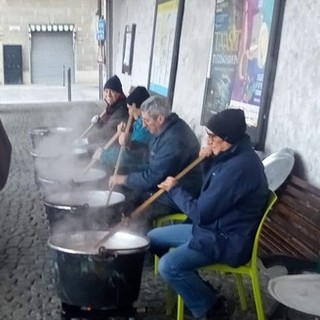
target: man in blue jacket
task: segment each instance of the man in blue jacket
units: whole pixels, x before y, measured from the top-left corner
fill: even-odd
[[[110,177],[109,185],[121,185],[129,189],[129,193],[134,194],[137,199],[136,205],[145,200],[158,190],[157,185],[163,181],[169,175],[175,176],[198,157],[200,145],[193,131],[176,113],[172,113],[166,99],[157,96],[153,96],[144,101],[141,106],[141,112],[144,125],[152,135],[149,145],[149,154],[148,167],[143,170],[133,172],[127,175],[116,175]],[[181,210],[170,198],[165,192],[142,216],[142,219],[152,220],[155,216],[162,215]],[[199,193],[202,181],[202,174],[201,165],[181,179],[181,183],[187,191],[196,197]]]
[[[216,263],[220,263],[236,266],[246,263],[250,257],[256,231],[263,214],[268,195],[268,188],[263,165],[251,146],[250,138],[246,134],[246,126],[244,112],[238,109],[227,109],[213,116],[206,125],[208,137],[207,157],[204,164],[206,173],[200,194],[197,198],[192,195],[171,176],[159,185],[159,188],[166,190],[168,194],[187,216],[192,223],[173,225],[152,230],[148,234],[151,246],[151,251],[162,257],[159,264],[159,272],[164,279],[175,291],[181,295],[186,305],[197,319],[228,319],[225,297],[218,297],[214,289],[204,282],[196,271],[199,267]],[[167,251],[174,246],[175,250]]]

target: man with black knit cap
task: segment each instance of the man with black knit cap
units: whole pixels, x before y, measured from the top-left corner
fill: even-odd
[[[94,116],[91,120],[92,123],[95,124],[94,128],[88,136],[88,141],[91,145],[91,143],[100,143],[106,142],[117,132],[117,128],[118,124],[122,121],[127,121],[128,117],[128,110],[126,104],[126,97],[123,92],[122,85],[120,80],[115,74],[105,82],[104,89],[104,100],[106,103],[106,108],[102,115],[98,116],[99,115]]]
[[[119,138],[119,144],[127,146],[124,153],[123,153],[120,170],[121,173],[127,173],[133,170],[140,170],[144,169],[148,161],[148,144],[151,138],[151,134],[143,125],[141,115],[140,107],[143,102],[150,97],[150,96],[146,88],[138,85],[129,95],[127,98],[127,106],[130,114],[132,114],[134,121],[131,131],[127,137],[125,132],[121,132]],[[107,168],[113,171],[119,152],[119,145],[105,150],[98,148],[93,156],[96,160],[100,160]],[[118,130],[120,133],[123,122],[118,125]]]
[[[268,198],[268,187],[263,165],[251,146],[250,138],[246,133],[246,126],[244,112],[238,109],[227,109],[211,117],[206,125],[208,137],[206,153],[199,152],[208,156],[204,162],[206,174],[199,197],[195,198],[183,189],[175,178],[169,177],[158,186],[166,191],[169,195],[187,216],[191,223],[172,225],[151,230],[147,235],[150,239],[151,251],[161,257],[159,265],[159,272],[164,279],[177,293],[181,295],[186,305],[191,311],[196,319],[229,319],[230,313],[226,299],[222,296],[218,296],[216,291],[202,279],[196,271],[202,266],[219,263],[237,266],[244,264],[250,259],[255,234],[263,213]],[[173,246],[177,249],[169,251]]]

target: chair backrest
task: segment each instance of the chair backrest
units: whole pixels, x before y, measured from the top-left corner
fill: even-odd
[[[273,153],[267,157],[262,161],[267,179],[268,183],[269,190],[276,191],[283,183],[287,178],[291,172],[295,161],[294,155],[294,151],[289,148],[284,148],[277,152]]]
[[[251,260],[251,265],[257,265],[257,262],[258,248],[260,236],[263,226],[268,214],[271,210],[273,207],[273,206],[277,200],[277,196],[273,191],[269,190],[269,195],[267,203],[265,209],[265,211],[258,227],[255,237],[252,253]]]

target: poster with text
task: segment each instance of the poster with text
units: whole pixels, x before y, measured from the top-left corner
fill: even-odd
[[[149,90],[160,95],[167,97],[169,89],[169,84],[171,73],[171,68],[176,30],[177,16],[178,14],[179,0],[171,0],[158,4],[157,10],[155,31],[151,70],[150,79]]]
[[[211,61],[208,72],[206,88],[206,93],[202,112],[201,123],[203,124],[214,114],[225,109],[229,106],[230,99],[234,76],[238,62],[238,49],[241,38],[242,16],[244,0],[225,0],[216,2],[215,17],[215,24],[212,43],[212,48]]]
[[[234,79],[233,84],[230,104],[230,108],[239,108],[244,110],[246,117],[247,125],[253,127],[257,127],[258,123],[261,100],[268,49],[271,26],[275,0],[245,0],[242,29],[243,31],[239,48],[238,58],[238,62]]]
[[[256,150],[263,150],[266,133],[268,115],[271,102],[281,35],[281,29],[285,4],[285,0],[216,0],[215,17],[215,23],[203,103],[201,119],[201,125],[205,124],[211,116],[227,108],[239,108],[244,110],[248,127],[247,132],[250,136]]]

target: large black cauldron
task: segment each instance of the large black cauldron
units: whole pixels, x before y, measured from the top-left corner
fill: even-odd
[[[52,250],[53,256],[56,288],[60,299],[65,304],[84,307],[90,307],[94,309],[113,309],[129,306],[138,299],[140,288],[144,257],[149,245],[148,239],[131,233],[123,232],[118,232],[109,239],[103,245],[103,251],[96,247],[97,243],[106,235],[106,232],[100,231],[84,231],[73,233],[60,233],[49,237],[48,244]]]
[[[71,164],[85,166],[89,159],[89,153],[88,149],[84,146],[80,147],[76,147],[67,144],[57,145],[55,141],[55,143],[39,145],[37,148],[31,151],[31,155],[34,161],[34,166],[35,180],[38,185],[39,183],[39,176],[48,174],[47,172],[56,174],[56,172],[60,172],[62,170],[59,168],[64,168],[67,166],[71,167]]]
[[[54,139],[55,143],[55,145],[64,144],[68,141],[68,142],[72,141],[75,137],[72,129],[68,127],[37,127],[29,130],[30,138],[31,136],[32,148],[34,149],[38,148],[39,145],[45,140],[47,141],[51,139]]]
[[[45,196],[44,202],[51,232],[52,234],[56,230],[63,231],[90,230],[105,230],[112,225],[120,221],[124,208],[125,195],[117,192],[112,192],[108,204],[109,191],[95,190],[86,191],[81,190],[79,191],[52,193]]]

